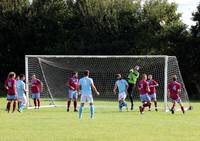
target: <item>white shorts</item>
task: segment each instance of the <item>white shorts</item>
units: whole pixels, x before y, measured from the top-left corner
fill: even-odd
[[[23,103],[25,106],[27,103],[27,99],[25,95],[21,96],[23,97],[17,97],[17,99],[18,101]]]
[[[93,103],[93,99],[92,95],[81,95],[81,103],[87,103],[85,102],[92,103]]]
[[[119,92],[118,99],[119,100],[125,100],[126,96],[126,93],[125,92],[121,92],[120,94]]]

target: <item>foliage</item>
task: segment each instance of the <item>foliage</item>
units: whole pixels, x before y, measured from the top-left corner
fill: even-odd
[[[194,59],[199,52],[199,26],[199,7],[197,12],[193,14],[195,22],[197,20],[197,25],[193,27],[191,35],[187,30],[187,26],[180,20],[181,14],[177,13],[177,5],[174,3],[170,3],[166,0],[149,0],[144,3],[144,5],[141,5],[141,0],[65,0],[34,0],[30,5],[29,0],[2,0],[0,3],[0,43],[1,47],[0,56],[0,66],[1,83],[5,79],[8,72],[13,70],[19,73],[24,72],[24,54],[80,54],[123,55],[157,54],[176,55],[181,63],[181,69],[184,75],[184,79],[188,80],[188,86],[191,82],[189,77],[187,74],[188,70],[187,66],[193,63],[192,59],[188,56],[190,56]],[[198,67],[193,66],[195,71],[194,74],[199,76],[198,71]],[[162,21],[166,21],[164,25],[158,24]]]

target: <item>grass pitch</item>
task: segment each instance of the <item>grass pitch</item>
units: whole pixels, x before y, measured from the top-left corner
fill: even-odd
[[[117,110],[117,102],[106,102],[106,104],[103,102],[95,102],[95,105],[105,105],[109,104],[113,106],[116,105],[116,109],[110,108],[95,108],[95,119],[91,120],[89,117],[89,109],[87,108],[84,109],[83,117],[82,121],[78,119],[78,113],[74,113],[72,108],[68,114],[64,107],[56,108],[46,108],[37,110],[37,109],[26,110],[22,113],[8,113],[4,110],[5,106],[6,100],[1,98],[0,103],[1,110],[0,111],[0,141],[198,141],[200,138],[200,103],[192,103],[194,110],[190,111],[186,111],[186,114],[184,116],[181,112],[177,112],[173,115],[169,112],[165,112],[161,111],[157,112],[153,111],[147,111],[142,115],[139,114],[138,107],[140,103],[135,103],[136,107],[134,111],[130,111],[128,112],[124,111],[120,113]]]

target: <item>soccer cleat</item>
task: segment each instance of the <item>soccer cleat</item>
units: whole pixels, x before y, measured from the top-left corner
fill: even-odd
[[[155,111],[158,112],[158,110],[159,109],[155,108]]]
[[[174,114],[174,109],[171,109],[171,113]]]
[[[74,112],[78,112],[77,108],[76,110],[75,108]]]
[[[67,112],[69,112],[69,109],[67,109]]]

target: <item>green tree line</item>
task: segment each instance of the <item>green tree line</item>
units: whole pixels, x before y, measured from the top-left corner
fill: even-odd
[[[28,0],[1,0],[0,4],[0,73],[1,87],[3,90],[3,81],[6,77],[8,72],[13,70],[18,73],[24,72],[24,62],[25,54],[61,54],[69,55],[73,54],[80,55],[86,55],[90,54],[97,55],[155,55],[159,54],[177,56],[184,81],[191,97],[195,98],[199,98],[200,88],[200,60],[200,10],[200,6],[198,6],[195,13],[193,13],[193,19],[197,24],[190,29],[180,20],[181,14],[177,12],[177,5],[174,3],[170,3],[166,0],[148,0],[141,6],[141,0],[33,0],[31,4]],[[159,23],[165,21],[164,25]]]

